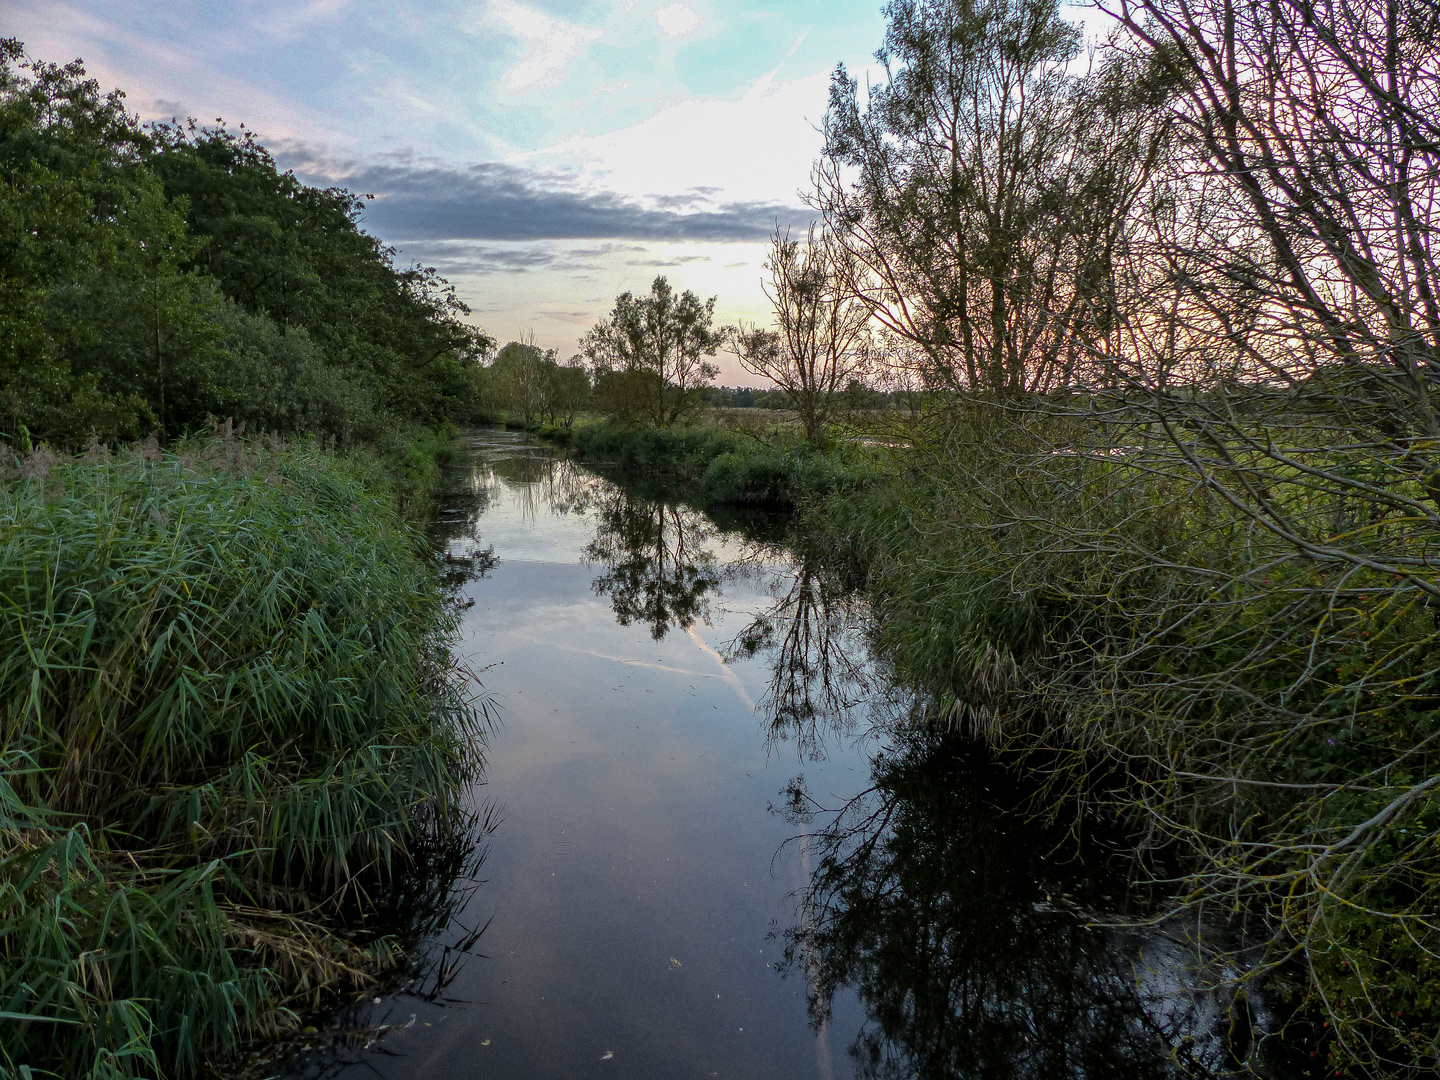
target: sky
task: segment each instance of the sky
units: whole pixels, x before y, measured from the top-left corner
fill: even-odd
[[[564,358],[623,290],[644,292],[658,273],[717,302],[717,321],[770,320],[760,281],[767,239],[775,225],[804,227],[812,217],[800,198],[817,155],[830,73],[840,61],[863,78],[884,35],[881,0],[399,0],[0,0],[0,36],[18,37],[36,58],[63,63],[79,56],[102,86],[124,90],[129,107],[145,120],[192,117],[253,128],[281,163],[308,182],[371,194],[363,227],[397,248],[402,261],[434,266],[455,283],[479,324],[503,342],[528,334]],[[754,383],[723,353],[721,382]]]

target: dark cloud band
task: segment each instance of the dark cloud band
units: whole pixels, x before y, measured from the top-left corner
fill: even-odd
[[[396,240],[396,245],[403,260],[417,262],[434,268],[446,276],[466,274],[515,274],[541,270],[583,274],[599,270],[609,259],[628,256],[627,265],[658,265],[658,260],[645,260],[646,247],[638,244],[610,242],[576,248],[543,241],[504,242],[463,239],[423,240]]]
[[[754,241],[768,238],[778,219],[782,226],[809,221],[809,212],[795,207],[753,202],[713,203],[713,189],[697,189],[693,194],[664,196],[651,207],[617,193],[581,189],[568,176],[491,162],[460,169],[426,163],[380,163],[349,169],[337,178],[339,184],[354,191],[375,194],[365,211],[365,226],[388,241],[459,240],[519,241],[578,239],[673,241]],[[300,154],[289,163],[304,175],[307,163]]]

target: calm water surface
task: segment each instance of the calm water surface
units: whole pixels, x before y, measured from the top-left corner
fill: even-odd
[[[564,1078],[1054,1077],[1178,1075],[1174,1046],[1190,1071],[1224,1064],[1223,1011],[1209,995],[1187,987],[1184,937],[1088,929],[1087,918],[1119,902],[1094,858],[1076,859],[1013,811],[1022,795],[962,749],[903,737],[894,701],[867,656],[860,603],[777,542],[783,522],[763,515],[718,519],[655,494],[617,485],[509,432],[470,434],[435,535],[449,552],[455,586],[467,607],[458,648],[499,711],[474,805],[499,823],[480,841],[484,858],[459,885],[457,914],[427,941],[428,972],[408,991],[367,1003],[347,1019],[386,1030],[296,1063],[295,1075],[557,1080]]]

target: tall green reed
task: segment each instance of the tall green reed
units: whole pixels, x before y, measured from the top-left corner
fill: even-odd
[[[404,869],[417,834],[445,828],[476,756],[477,716],[446,645],[453,622],[419,538],[400,518],[377,470],[314,450],[224,438],[161,455],[153,446],[65,461],[41,451],[17,463],[0,486],[0,1069],[100,1076],[183,1076],[290,1018],[290,1008],[335,988],[363,986],[395,950],[384,940],[363,949],[336,929],[338,915],[372,887]]]

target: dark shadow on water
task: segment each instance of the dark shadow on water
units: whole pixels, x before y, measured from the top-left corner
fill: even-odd
[[[476,811],[459,810],[444,821],[421,821],[402,870],[357,892],[348,899],[344,923],[352,928],[346,935],[360,947],[388,946],[404,960],[381,977],[380,985],[365,994],[342,999],[323,1013],[300,1016],[300,1027],[290,1035],[257,1051],[234,1075],[237,1080],[282,1076],[291,1080],[319,1080],[340,1075],[378,1049],[396,1014],[404,1011],[405,1001],[445,1002],[448,989],[465,963],[476,956],[486,926],[465,927],[458,918],[483,882],[480,875],[486,856],[484,841],[499,823],[495,807],[485,803]]]
[[[1244,1009],[1246,1026],[1257,1021],[1248,1001],[1205,971],[1193,938],[1178,925],[1117,926],[1144,903],[1128,876],[1133,865],[1122,836],[1079,840],[1067,830],[1039,825],[1027,810],[1034,795],[974,745],[952,740],[902,737],[873,760],[872,787],[844,806],[827,810],[794,780],[783,812],[808,832],[800,839],[814,865],[796,925],[786,932],[786,974],[806,981],[813,1023],[824,1025],[835,995],[845,989],[859,995],[867,1020],[849,1048],[857,1076],[879,1080],[910,1078],[1010,1080],[1302,1075],[1294,1047],[1256,1050],[1248,1027],[1237,1044],[1237,1009]]]
[[[1105,940],[1054,902],[1083,896],[1095,887],[1085,864],[1047,867],[1042,854],[1051,845],[1018,815],[1000,814],[985,786],[998,780],[970,755],[920,745],[876,760],[872,787],[808,839],[816,861],[800,924],[788,933],[787,963],[810,982],[812,1015],[821,1022],[838,988],[854,987],[869,1019],[850,1049],[859,1075],[867,1077],[925,1077],[1064,1078],[1090,1076],[1164,1077],[1172,1075],[1165,1046],[1108,958]],[[803,793],[794,794],[791,812],[804,811]]]

